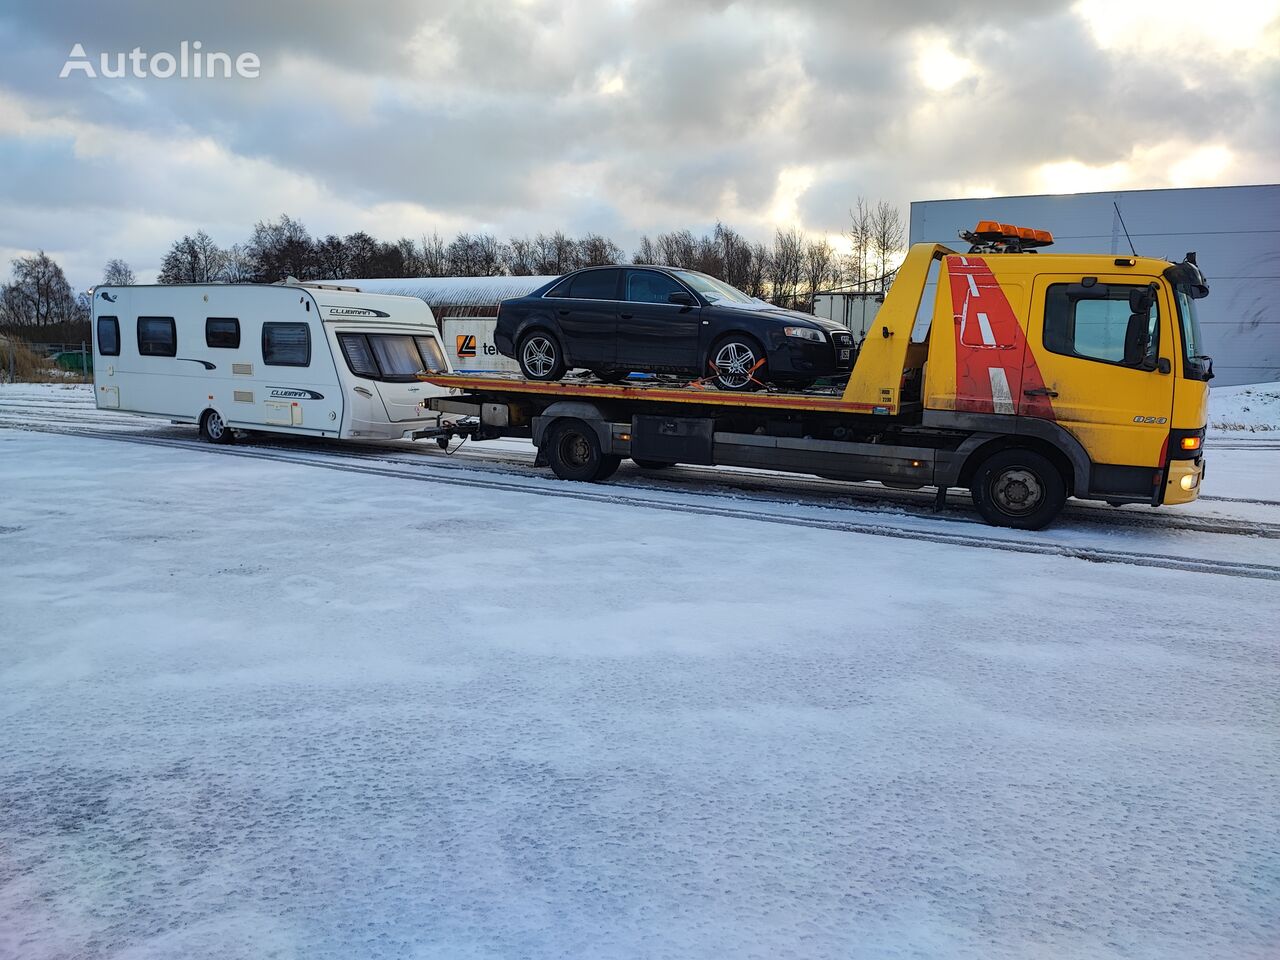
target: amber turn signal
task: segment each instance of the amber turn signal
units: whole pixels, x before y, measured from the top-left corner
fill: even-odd
[[[1183,437],[1180,442],[1181,449],[1185,451],[1192,451],[1200,449],[1202,441],[1201,437]]]

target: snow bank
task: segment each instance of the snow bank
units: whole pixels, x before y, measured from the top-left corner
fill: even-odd
[[[1236,432],[1263,432],[1280,430],[1280,383],[1259,384],[1224,387],[1213,387],[1210,392],[1210,425],[1214,430]]]

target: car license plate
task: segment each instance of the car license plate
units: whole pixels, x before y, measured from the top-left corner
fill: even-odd
[[[851,349],[840,349],[839,352],[839,359],[842,361],[846,361],[850,359],[851,353]]]

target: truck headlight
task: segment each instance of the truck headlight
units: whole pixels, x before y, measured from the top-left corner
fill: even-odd
[[[789,326],[784,328],[784,333],[787,337],[791,337],[808,340],[816,342],[825,342],[826,338],[821,331],[807,327]]]

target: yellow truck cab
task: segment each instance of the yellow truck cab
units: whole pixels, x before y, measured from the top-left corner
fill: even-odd
[[[1192,501],[1200,491],[1211,362],[1203,353],[1194,302],[1209,291],[1192,253],[1179,263],[1141,257],[1045,253],[1053,238],[1044,231],[985,221],[964,235],[965,253],[932,243],[911,247],[844,384],[834,389],[725,393],[704,383],[529,381],[517,376],[421,375],[453,395],[429,401],[442,414],[464,417],[455,432],[478,439],[511,435],[531,436],[540,457],[561,479],[603,481],[628,457],[651,469],[681,463],[755,467],[912,488],[934,486],[940,506],[949,487],[968,488],[982,518],[995,525],[1037,530],[1054,520],[1068,497],[1156,506]]]
[[[879,315],[880,340],[872,336],[864,346],[844,396],[849,401],[909,403],[917,396],[895,397],[883,393],[894,369],[904,370],[904,390],[919,382],[923,427],[996,434],[977,453],[1017,450],[992,464],[979,457],[959,476],[959,485],[970,486],[981,510],[995,521],[1029,511],[1040,496],[1044,469],[1020,453],[1033,452],[1054,463],[1067,485],[1066,495],[1119,503],[1177,504],[1196,499],[1203,474],[1202,450],[1212,363],[1204,354],[1194,304],[1209,291],[1192,253],[1178,265],[1152,258],[1039,253],[1053,238],[1046,232],[986,221],[963,237],[971,243],[966,254],[938,245],[916,245],[909,253]],[[936,293],[926,345],[910,343],[919,301],[934,263],[937,267]]]

